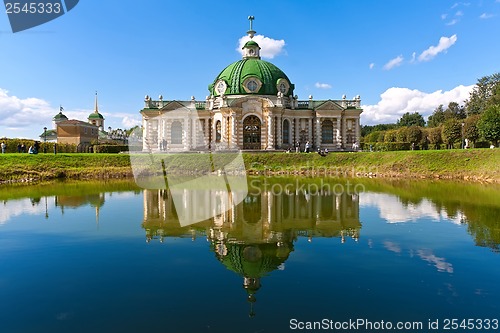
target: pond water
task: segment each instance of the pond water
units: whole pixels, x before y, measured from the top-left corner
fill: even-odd
[[[19,332],[283,332],[311,328],[343,332],[366,331],[425,332],[445,332],[457,325],[459,332],[499,331],[500,303],[500,191],[499,187],[445,182],[422,182],[331,179],[326,181],[317,179],[253,178],[248,194],[240,204],[224,206],[221,214],[195,224],[182,225],[169,190],[142,190],[130,182],[100,183],[66,183],[24,187],[0,187],[0,331],[4,333]],[[214,201],[219,193],[208,190],[205,196]],[[188,190],[182,198],[187,202],[193,202]]]

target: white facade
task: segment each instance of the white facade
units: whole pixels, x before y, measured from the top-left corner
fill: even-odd
[[[143,117],[143,149],[149,151],[165,151],[170,152],[216,150],[277,150],[296,149],[297,145],[302,152],[308,142],[311,150],[351,150],[354,143],[359,142],[360,136],[360,115],[362,111],[359,96],[351,100],[344,99],[316,101],[312,99],[300,101],[295,97],[286,97],[279,94],[275,96],[250,95],[211,97],[202,102],[194,100],[188,101],[165,101],[161,98],[155,101],[146,95],[145,106],[141,113]]]

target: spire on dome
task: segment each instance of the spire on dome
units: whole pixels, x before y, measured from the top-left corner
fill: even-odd
[[[253,16],[248,16],[248,20],[250,21],[250,28],[247,32],[247,33],[251,39],[253,38],[256,32],[256,31],[253,30],[252,26],[253,20],[256,18]]]

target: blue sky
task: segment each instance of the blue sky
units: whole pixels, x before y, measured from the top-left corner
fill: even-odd
[[[62,104],[68,117],[84,120],[93,109],[95,90],[99,97],[99,110],[106,117],[105,127],[122,128],[138,124],[145,94],[155,97],[161,94],[167,99],[186,100],[193,96],[202,101],[208,93],[207,87],[224,67],[242,57],[236,49],[249,26],[247,15],[255,16],[254,26],[266,59],[281,68],[296,86],[295,93],[305,101],[311,94],[316,99],[340,99],[344,93],[349,98],[359,94],[363,104],[362,124],[395,122],[403,113],[417,111],[427,116],[439,105],[452,101],[463,102],[478,78],[500,71],[500,0],[489,0],[460,2],[443,0],[339,1],[112,1],[81,1],[74,9],[55,20],[23,32],[12,33],[5,10],[0,11],[0,136],[34,138],[43,131],[43,126],[52,127],[51,120]]]

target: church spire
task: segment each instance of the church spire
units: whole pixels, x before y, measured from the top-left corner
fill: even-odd
[[[98,114],[99,113],[98,110],[98,103],[97,90],[95,93],[95,102],[94,113]]]
[[[248,20],[250,21],[250,28],[247,32],[247,33],[251,39],[253,38],[256,32],[257,31],[254,31],[252,26],[253,22],[253,20],[256,18],[253,16],[248,16]]]

